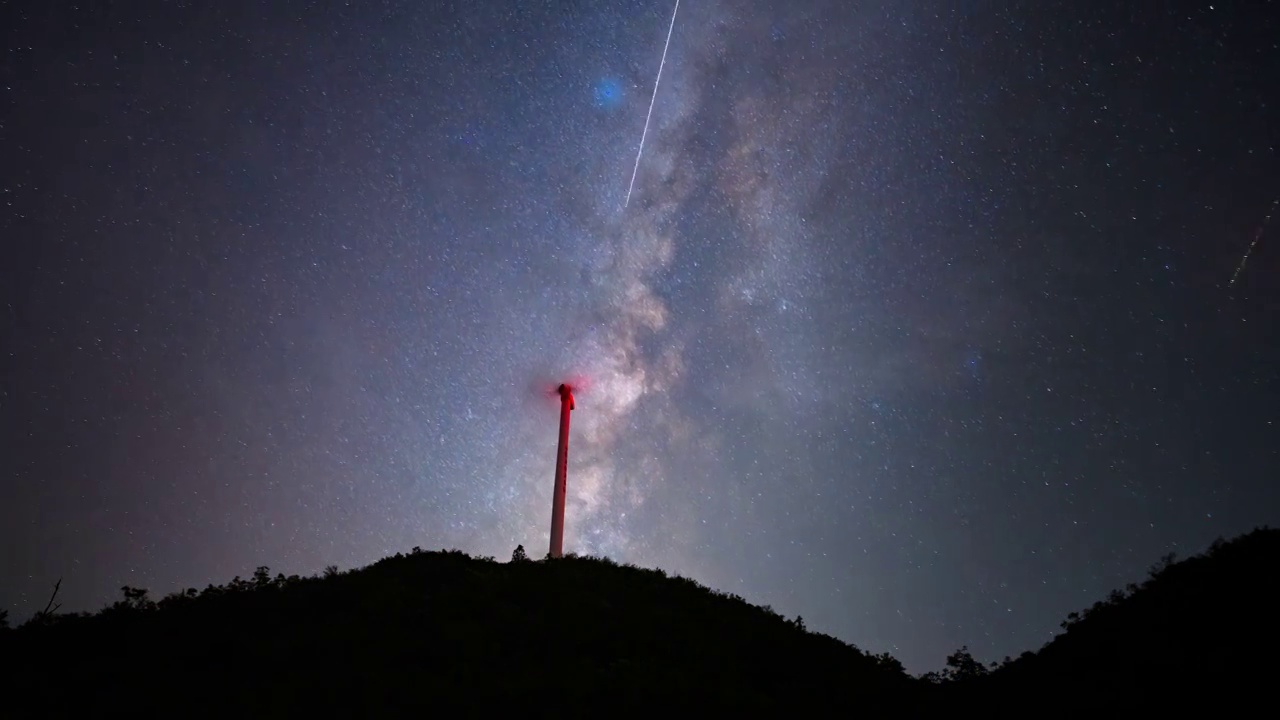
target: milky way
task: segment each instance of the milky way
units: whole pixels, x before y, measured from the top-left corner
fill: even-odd
[[[0,605],[25,618],[60,576],[67,609],[99,608],[127,584],[162,593],[246,575],[259,565],[299,573],[359,565],[417,546],[507,558],[518,544],[540,557],[548,545],[559,381],[581,379],[571,440],[565,548],[688,575],[924,672],[962,644],[989,660],[1040,646],[1066,615],[1141,577],[1162,554],[1200,551],[1214,538],[1280,520],[1280,347],[1272,342],[1280,267],[1264,242],[1228,289],[1239,255],[1277,192],[1274,21],[1189,5],[1132,18],[1113,4],[1015,4],[959,10],[941,4],[684,0],[679,10],[630,203],[624,203],[672,9],[670,2],[394,4],[329,11],[277,2],[138,10],[9,12],[0,122],[0,329]]]

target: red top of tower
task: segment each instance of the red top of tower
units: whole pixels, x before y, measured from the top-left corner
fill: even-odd
[[[567,398],[570,410],[576,409],[575,402],[572,392],[572,388],[568,383],[563,383],[556,389],[563,399]]]

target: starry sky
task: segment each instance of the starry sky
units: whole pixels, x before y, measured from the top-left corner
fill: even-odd
[[[0,12],[0,603],[19,621],[41,607],[59,577],[65,610],[97,610],[129,583],[159,594],[250,574],[258,564],[291,574],[357,566],[417,546],[508,558],[518,543],[541,557],[548,537],[558,404],[547,392],[564,378],[579,382],[570,453],[566,548],[688,575],[925,672],[962,644],[988,661],[1041,646],[1066,615],[1143,576],[1164,553],[1196,554],[1217,538],[1280,522],[1280,237],[1262,236],[1235,285],[1228,281],[1280,195],[1280,23],[1273,3],[683,1],[656,96],[653,87],[673,4],[649,2],[225,3],[33,4]],[[623,205],[651,97],[653,112],[630,203]]]

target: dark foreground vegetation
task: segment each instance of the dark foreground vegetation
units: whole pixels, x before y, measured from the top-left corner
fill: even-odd
[[[941,672],[914,679],[889,655],[874,656],[732,596],[710,590],[690,580],[590,557],[530,562],[520,549],[508,564],[451,551],[398,554],[362,569],[313,577],[273,575],[264,566],[246,580],[177,593],[154,602],[143,589],[124,587],[123,599],[93,615],[59,613],[55,602],[17,629],[0,629],[0,666],[5,687],[0,717],[61,716],[82,711],[97,716],[380,716],[446,712],[476,715],[503,708],[538,717],[553,709],[628,716],[657,706],[676,713],[732,710],[807,715],[913,716],[962,710],[997,716],[1055,715],[1081,711],[1109,714],[1188,702],[1212,702],[1220,709],[1267,697],[1275,669],[1280,531],[1258,530],[1183,562],[1163,561],[1144,584],[1117,593],[1064,623],[1065,632],[1043,648],[999,665],[983,665],[961,649]]]

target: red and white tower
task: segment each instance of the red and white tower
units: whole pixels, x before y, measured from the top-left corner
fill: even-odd
[[[561,402],[561,408],[555,472],[549,554],[554,559],[562,556],[567,475],[567,465],[570,419],[570,412],[575,409],[575,404],[572,389],[568,384],[561,384],[557,389]]]

